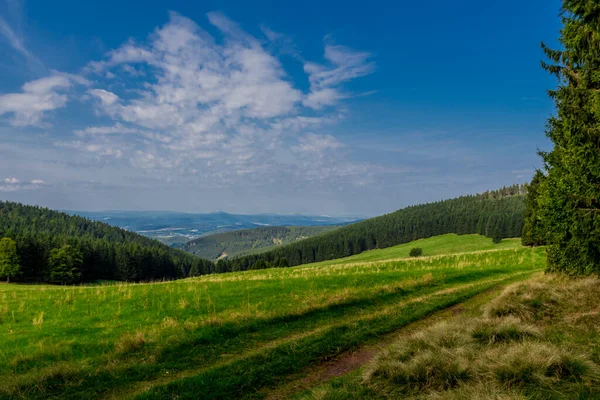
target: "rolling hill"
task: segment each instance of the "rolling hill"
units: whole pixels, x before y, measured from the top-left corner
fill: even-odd
[[[404,208],[392,213],[355,223],[325,234],[299,241],[264,253],[245,256],[234,260],[222,260],[216,268],[219,272],[264,268],[270,265],[279,265],[283,259],[287,265],[297,265],[340,258],[361,253],[367,250],[380,249],[416,240],[449,233],[462,234],[480,234],[500,240],[501,238],[520,237],[523,228],[524,218],[524,196],[527,188],[523,185],[513,185],[499,190]]]
[[[235,257],[250,254],[255,254],[266,251],[278,246],[286,245],[299,240],[329,232],[339,228],[338,226],[293,226],[287,227],[266,227],[228,232],[209,235],[190,241],[180,247],[183,250],[189,252],[206,259],[213,260]]]
[[[18,279],[25,281],[47,281],[48,277],[49,255],[53,249],[58,249],[65,245],[70,245],[81,253],[82,263],[80,272],[80,281],[110,280],[137,281],[182,278],[199,271],[208,272],[213,271],[213,263],[190,254],[170,247],[148,238],[108,224],[39,207],[10,202],[0,202],[0,238],[6,237],[15,240],[22,272]]]
[[[81,252],[83,260],[80,279],[84,281],[107,280],[139,281],[180,278],[216,273],[266,268],[270,266],[290,266],[341,258],[374,249],[380,249],[416,240],[449,233],[462,234],[480,234],[497,239],[520,236],[523,224],[525,186],[516,185],[496,191],[404,208],[393,213],[359,222],[301,240],[296,239],[316,231],[305,228],[295,228],[279,237],[274,237],[271,230],[247,231],[238,236],[231,249],[239,254],[256,253],[256,249],[273,241],[284,245],[260,254],[251,254],[231,259],[221,259],[215,263],[175,249],[143,236],[105,223],[47,209],[8,202],[0,202],[0,237],[13,238],[16,242],[22,266],[21,280],[46,281],[50,251],[69,244]],[[203,242],[209,251],[201,254],[218,258],[225,251],[218,237]]]

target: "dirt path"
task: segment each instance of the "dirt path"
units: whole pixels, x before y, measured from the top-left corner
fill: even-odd
[[[423,321],[430,321],[437,315],[456,308],[456,305],[415,323],[405,326],[397,331],[379,336],[376,344],[365,345],[351,352],[345,352],[333,359],[312,367],[305,375],[296,379],[291,376],[292,381],[274,389],[268,389],[264,391],[267,399],[287,399],[292,394],[311,387],[342,375],[360,367],[370,360],[379,350],[401,335],[413,330]],[[285,345],[296,341],[348,323],[348,321],[339,322],[337,321],[309,331],[292,336],[271,341],[260,345],[241,354],[230,355],[218,363],[206,366],[201,366],[144,381],[137,382],[126,387],[117,388],[105,394],[105,399],[116,399],[131,398],[158,385],[163,385],[168,383],[200,374],[215,368],[218,368],[235,361],[243,360],[278,346]],[[503,282],[509,277],[513,277],[530,274],[529,270],[510,274],[501,278],[484,279],[479,281],[440,290],[421,296],[409,299],[386,307],[379,311],[361,319],[368,320],[393,312],[400,307],[413,303],[425,301],[434,297],[463,290],[486,283]]]
[[[504,289],[505,284],[500,284],[465,301],[435,313],[411,324],[401,327],[396,331],[379,337],[376,344],[368,344],[351,351],[343,353],[334,359],[313,366],[302,375],[297,375],[283,385],[276,388],[270,388],[262,391],[266,400],[282,400],[290,398],[294,395],[354,371],[364,366],[386,347],[400,338],[405,337],[424,327],[445,319],[453,318],[465,312],[472,310],[496,296]]]

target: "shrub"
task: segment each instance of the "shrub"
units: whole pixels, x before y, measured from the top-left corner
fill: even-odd
[[[418,257],[422,256],[423,252],[422,248],[419,247],[415,247],[410,250],[409,256],[412,257]]]

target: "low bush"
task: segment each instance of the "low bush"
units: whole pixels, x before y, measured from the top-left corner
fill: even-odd
[[[422,256],[423,252],[422,248],[418,247],[417,247],[410,249],[409,256],[412,257],[418,257]]]

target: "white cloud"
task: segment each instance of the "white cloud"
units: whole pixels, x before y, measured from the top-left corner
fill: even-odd
[[[56,142],[55,145],[59,147],[67,148],[81,151],[93,154],[100,158],[105,157],[110,157],[114,158],[119,159],[123,156],[123,151],[119,148],[108,143],[85,143],[81,141],[74,141],[70,142]]]
[[[148,172],[154,179],[176,180],[180,178],[205,186],[258,185],[298,174],[315,177],[323,174],[310,172],[324,167],[313,162],[308,158],[328,159],[330,165],[336,162],[336,151],[344,146],[329,132],[319,132],[333,126],[344,117],[343,113],[330,109],[326,113],[315,111],[325,106],[333,106],[346,96],[341,87],[344,81],[366,74],[372,67],[367,53],[358,53],[341,46],[328,46],[325,51],[327,66],[312,64],[306,68],[311,82],[311,92],[306,94],[296,88],[280,62],[263,40],[258,40],[221,13],[208,13],[208,20],[221,35],[214,37],[191,20],[172,12],[168,23],[154,30],[145,41],[129,40],[118,48],[107,52],[105,60],[90,62],[85,70],[102,78],[95,87],[87,91],[98,115],[113,120],[108,124],[88,126],[74,131],[79,140],[55,144],[95,155],[99,159],[110,157],[127,162],[133,168]],[[263,28],[270,40],[285,42],[285,36]],[[103,80],[110,72],[119,83],[102,86]]]
[[[76,130],[75,134],[79,136],[92,135],[100,135],[121,134],[138,133],[143,132],[139,129],[126,127],[119,123],[117,123],[111,126],[91,126],[81,130]]]
[[[41,125],[43,119],[47,112],[61,108],[66,105],[68,98],[64,91],[70,88],[74,82],[79,83],[86,83],[84,79],[72,75],[55,73],[53,75],[25,83],[22,87],[22,92],[18,93],[11,93],[0,95],[0,115],[9,114],[14,114],[10,122],[12,126]]]
[[[87,91],[91,95],[99,99],[104,107],[109,107],[113,105],[119,101],[119,97],[113,93],[102,89],[91,89]]]
[[[38,189],[46,185],[45,181],[37,179],[32,180],[28,182],[22,182],[18,179],[14,177],[6,178],[0,183],[0,192],[14,192],[22,190],[33,190]]]
[[[293,147],[293,150],[297,152],[320,154],[327,150],[334,149],[339,149],[344,145],[336,139],[330,135],[320,135],[309,133],[300,138],[298,145]]]
[[[325,44],[325,59],[329,62],[328,66],[307,61],[304,65],[304,70],[309,75],[309,79],[311,91],[303,100],[303,104],[307,107],[318,109],[336,104],[340,100],[350,96],[339,88],[341,84],[353,79],[371,74],[375,68],[374,62],[369,61],[371,54],[367,52],[359,52],[345,46]]]
[[[321,109],[325,107],[335,105],[338,101],[347,97],[347,95],[345,95],[337,89],[331,88],[324,88],[322,89],[317,89],[312,91],[304,98],[303,103],[306,107],[309,107],[317,110]]]

